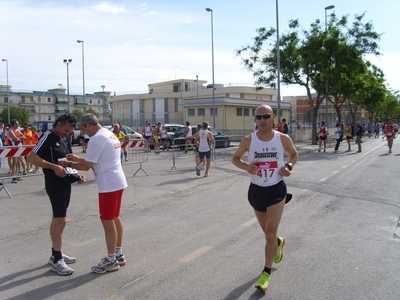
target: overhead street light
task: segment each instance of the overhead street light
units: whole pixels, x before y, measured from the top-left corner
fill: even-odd
[[[68,105],[68,113],[70,113],[70,101],[69,84],[69,64],[72,63],[72,59],[64,59],[63,61],[67,66],[67,89]]]
[[[9,90],[8,73],[8,59],[2,59],[3,62],[6,62],[6,72],[7,88],[7,103],[8,119],[8,124],[10,124],[10,105]]]
[[[216,128],[215,115],[215,89],[214,70],[214,53],[213,34],[213,10],[210,8],[206,8],[207,13],[208,12],[211,12],[211,35],[212,53],[212,81],[213,99],[213,127]]]
[[[326,126],[328,126],[329,128],[328,117],[328,101],[329,97],[328,92],[329,91],[328,76],[326,79],[326,87],[325,91],[326,97],[325,117]],[[330,5],[330,6],[325,7],[325,31],[327,35],[327,11],[332,9],[336,7],[334,5]]]
[[[82,65],[83,81],[83,99],[84,109],[84,113],[86,113],[86,109],[85,92],[85,79],[84,62],[84,41],[82,40],[77,40],[77,43],[81,43],[82,45]]]
[[[276,47],[277,53],[277,101],[278,109],[277,107],[278,124],[281,120],[281,99],[280,80],[280,54],[280,48],[279,43],[280,45],[279,30],[279,15],[278,4],[278,0],[276,0],[276,17],[277,37]]]

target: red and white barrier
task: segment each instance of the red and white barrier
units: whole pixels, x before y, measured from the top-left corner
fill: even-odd
[[[144,145],[144,141],[142,140],[131,140],[133,141],[128,141],[124,142],[121,144],[121,148],[142,148]]]
[[[9,146],[1,147],[0,150],[0,158],[8,158],[17,157],[26,156],[30,153],[34,146],[35,145],[24,145],[22,146]]]

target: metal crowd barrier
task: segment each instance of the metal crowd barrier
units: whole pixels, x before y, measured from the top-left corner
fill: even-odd
[[[176,166],[176,159],[182,156],[182,155],[186,155],[183,151],[186,145],[185,142],[185,138],[183,137],[178,137],[180,138],[176,138],[173,140],[172,149],[172,160],[172,165],[171,169],[177,169]],[[221,148],[215,149],[214,147],[211,151],[211,161],[213,161],[215,165],[216,164],[217,164],[216,160],[219,156],[220,157],[225,161],[225,156],[229,154],[225,153],[227,152],[226,148]],[[188,144],[189,147],[195,145],[193,144]]]
[[[174,169],[176,170],[176,159],[182,156],[182,155],[186,155],[183,150],[186,146],[185,142],[186,140],[184,137],[174,138],[170,151],[171,152],[172,152],[172,164],[171,170]],[[190,146],[194,147],[194,144],[188,144],[188,146]],[[191,151],[193,150],[188,150]]]
[[[10,199],[12,198],[11,194],[5,185],[10,182],[7,180],[12,180],[14,176],[12,176],[9,164],[9,159],[19,157],[24,160],[27,165],[25,158],[31,151],[35,145],[22,145],[20,146],[8,146],[0,147],[0,180],[1,184],[0,187],[0,191],[4,189]],[[24,177],[36,175],[39,175],[39,173],[36,174],[32,173],[28,173],[25,175],[23,175],[23,168],[20,164],[19,169],[17,166],[17,177]]]
[[[139,164],[139,167],[134,174],[133,177],[141,170],[148,176],[149,176],[147,172],[143,169],[143,164],[147,162],[149,157],[149,155],[145,150],[144,146],[145,140],[141,139],[136,139],[138,140],[133,140],[125,142],[121,142],[121,161],[123,165],[128,164]],[[127,155],[125,158],[125,150]]]

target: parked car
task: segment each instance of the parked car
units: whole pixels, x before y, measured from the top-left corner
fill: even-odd
[[[209,125],[208,130],[212,133],[216,143],[216,148],[225,148],[230,147],[230,137],[210,126]],[[175,132],[174,139],[174,145],[183,148],[185,143],[185,138],[184,140],[183,136],[186,130],[186,127],[182,127],[184,128],[180,128]],[[191,126],[193,136],[197,131],[197,126]]]
[[[175,132],[179,129],[183,127],[183,128],[187,128],[186,127],[180,124],[164,124],[167,131],[167,147],[170,149],[173,143]],[[150,145],[150,147],[154,147],[154,139],[152,138],[149,139]],[[150,126],[154,129],[156,125],[157,124],[154,124]]]
[[[129,136],[130,140],[141,139],[144,137],[139,133],[135,131],[131,128],[127,126],[124,125],[123,128],[125,128],[127,131],[127,135]],[[103,127],[111,131],[113,130],[113,126],[111,125],[105,125]]]
[[[37,130],[40,135],[50,129],[51,129],[54,122],[55,121],[34,121],[33,125],[37,128]],[[73,146],[74,144],[81,145],[80,127],[79,123],[75,127],[72,141]]]

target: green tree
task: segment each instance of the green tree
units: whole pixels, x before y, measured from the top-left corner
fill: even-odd
[[[334,87],[345,75],[349,77],[357,71],[363,68],[363,56],[368,53],[379,54],[377,50],[379,35],[372,31],[371,23],[364,24],[362,20],[364,15],[356,16],[351,28],[348,27],[348,19],[347,15],[338,20],[332,13],[327,31],[323,29],[318,19],[312,24],[309,30],[301,29],[298,20],[289,21],[289,32],[280,37],[280,60],[281,82],[285,85],[297,84],[305,88],[312,114],[312,136],[316,137],[316,127],[319,108],[324,100],[334,91]],[[258,28],[257,35],[253,40],[253,45],[248,45],[236,50],[236,54],[241,57],[242,64],[253,74],[258,89],[268,87],[275,88],[277,77],[277,54],[276,45],[270,41],[270,50],[263,50],[264,43],[268,43],[269,39],[275,35],[275,29]],[[317,93],[316,101],[314,101],[313,89]],[[326,84],[327,80],[329,85],[327,90]],[[313,145],[317,141],[313,139]]]
[[[93,108],[88,108],[86,111],[86,113],[90,113],[94,114],[97,118],[101,115],[100,114],[92,109]]]
[[[79,109],[74,109],[71,113],[72,117],[73,116],[78,120],[80,119],[83,114]]]
[[[20,108],[16,106],[10,105],[9,109],[10,111],[10,120],[15,119],[21,124],[24,124],[29,122],[29,110],[25,108]],[[4,123],[8,123],[8,109],[6,106],[0,114],[0,118],[2,119]]]

